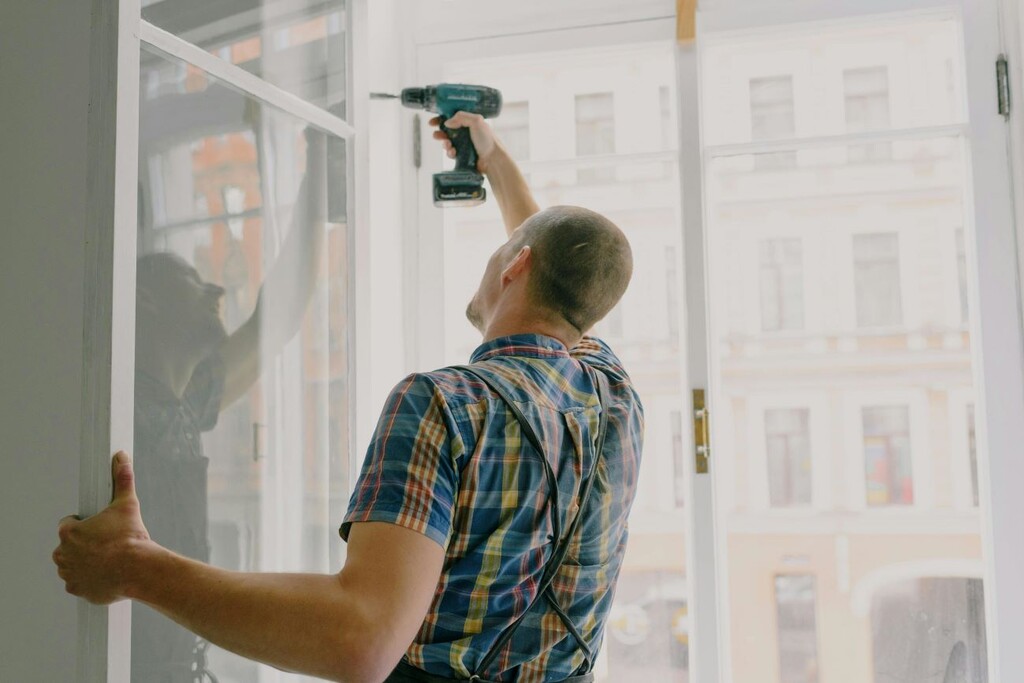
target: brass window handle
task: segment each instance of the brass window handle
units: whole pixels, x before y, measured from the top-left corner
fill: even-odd
[[[693,418],[695,450],[695,470],[697,474],[707,474],[709,470],[710,447],[709,428],[709,412],[706,406],[704,389],[693,389]]]

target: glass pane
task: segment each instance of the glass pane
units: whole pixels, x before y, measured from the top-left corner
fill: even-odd
[[[988,680],[985,625],[983,617],[984,591],[981,579],[957,578],[928,578],[894,583],[878,591],[871,602],[871,618],[873,629],[873,657],[877,683],[902,683],[908,680],[934,680],[940,683],[954,682],[979,683]],[[922,677],[919,672],[933,672],[934,676]]]
[[[957,108],[948,106],[961,67],[955,21],[900,18],[873,24],[778,28],[759,34],[713,38],[704,63],[705,118],[718,142],[749,142],[749,122],[736,115],[733,96],[747,96],[752,78],[793,74],[795,138],[835,134],[835,145],[793,142],[764,154],[712,150],[707,168],[709,309],[711,319],[714,470],[727,627],[723,644],[732,681],[870,683],[967,681],[985,683],[984,604],[978,599],[983,571],[978,511],[970,503],[971,443],[964,399],[973,395],[971,341],[960,294],[965,285],[962,241],[975,239],[967,217],[967,140],[952,134],[906,138],[891,129],[961,121]],[[878,147],[859,150],[851,135],[879,130]],[[965,660],[969,677],[943,678],[948,669]],[[771,160],[788,154],[788,166]],[[775,606],[767,592],[775,584]]]
[[[909,128],[963,123],[966,116],[959,55],[959,27],[954,19],[889,18],[884,21],[851,25],[794,27],[740,37],[706,35],[702,61],[703,71],[704,139],[710,145],[822,136],[896,128]],[[764,156],[759,162],[769,164],[779,156]],[[854,156],[882,154],[861,149]]]
[[[347,0],[297,0],[293,3],[271,0],[246,0],[239,2],[200,0],[142,0],[143,19],[240,67],[279,87],[344,117],[345,105],[347,57],[346,49]],[[160,80],[161,74],[155,70],[142,80],[143,89],[170,86]]]
[[[152,82],[154,72],[184,74],[179,88],[141,92],[138,294],[134,449],[143,517],[153,538],[175,551],[228,569],[248,571],[337,571],[343,545],[336,535],[350,487],[347,314],[347,227],[345,211],[344,142],[307,128],[303,122],[243,95],[163,55],[149,52],[143,55],[142,83]],[[269,670],[206,644],[143,605],[133,605],[132,681],[191,680],[192,666],[205,666],[221,683],[300,679]]]
[[[532,157],[525,167],[537,201],[542,207],[560,204],[584,206],[607,215],[628,234],[634,254],[634,278],[622,302],[593,330],[619,354],[643,398],[645,409],[645,457],[630,522],[630,539],[597,669],[599,681],[687,681],[689,622],[685,557],[685,496],[684,459],[689,452],[685,435],[688,400],[682,393],[682,340],[680,334],[682,252],[675,138],[665,134],[663,120],[671,117],[670,127],[675,129],[675,75],[671,45],[619,50],[609,47],[596,52],[531,55],[488,62],[450,65],[444,76],[452,81],[485,83],[501,89],[507,101],[528,105],[531,120],[545,123],[530,129]],[[481,337],[464,319],[465,306],[477,288],[489,255],[506,240],[494,196],[481,208],[445,211],[445,363],[465,362]],[[494,122],[499,133],[506,130],[505,113]],[[586,160],[590,155],[607,155],[602,163]],[[655,155],[634,161],[630,154]]]

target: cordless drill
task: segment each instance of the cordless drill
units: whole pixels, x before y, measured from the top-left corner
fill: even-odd
[[[401,90],[401,101],[404,106],[434,112],[440,116],[440,127],[452,142],[456,152],[456,166],[454,170],[438,173],[433,176],[433,197],[435,206],[469,206],[481,204],[486,200],[486,191],[483,186],[483,177],[477,169],[478,156],[467,128],[448,129],[444,123],[459,111],[474,113],[489,118],[499,116],[502,106],[502,97],[499,90],[485,86],[456,84],[438,84],[424,87],[411,87]]]

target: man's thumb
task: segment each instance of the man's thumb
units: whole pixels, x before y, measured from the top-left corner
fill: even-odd
[[[131,458],[123,451],[119,451],[113,456],[112,463],[113,500],[124,499],[136,499],[134,475]]]

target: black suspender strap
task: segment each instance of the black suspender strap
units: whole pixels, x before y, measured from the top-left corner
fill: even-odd
[[[542,596],[548,601],[584,654],[585,660],[584,672],[593,669],[594,656],[578,629],[559,603],[552,587],[553,580],[564,563],[572,540],[578,530],[594,484],[603,453],[607,427],[607,405],[605,379],[599,371],[592,371],[594,384],[597,388],[601,407],[594,462],[590,474],[581,486],[578,509],[567,532],[562,535],[556,478],[542,443],[535,430],[515,401],[501,385],[479,369],[468,366],[459,367],[476,377],[496,393],[506,404],[519,424],[523,435],[536,451],[543,463],[550,492],[554,549],[543,569],[537,597],[500,635],[483,659],[470,681],[482,680],[481,676],[492,663]]]

